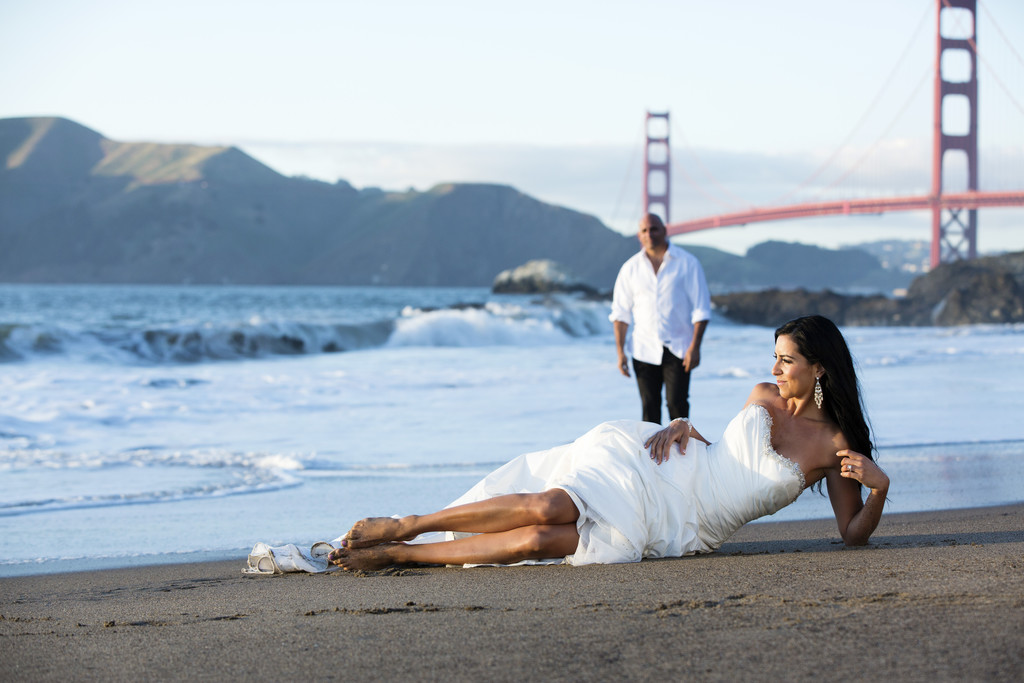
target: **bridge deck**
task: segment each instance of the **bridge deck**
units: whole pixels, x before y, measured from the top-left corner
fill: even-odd
[[[673,223],[667,226],[668,235],[682,234],[707,229],[742,225],[760,222],[831,215],[878,214],[887,212],[929,210],[937,204],[943,209],[969,209],[1024,206],[1024,192],[970,192],[943,194],[937,199],[929,195],[873,199],[845,200],[748,209],[750,210]]]

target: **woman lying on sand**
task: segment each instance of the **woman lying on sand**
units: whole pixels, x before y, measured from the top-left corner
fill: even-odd
[[[872,459],[872,445],[851,356],[843,336],[829,319],[811,315],[784,324],[775,332],[774,384],[755,385],[742,411],[728,425],[720,441],[711,444],[683,418],[672,421],[664,430],[651,423],[628,421],[604,423],[569,445],[518,457],[486,477],[451,507],[423,516],[363,519],[354,525],[328,560],[347,570],[369,570],[410,563],[429,564],[515,563],[525,560],[559,558],[573,564],[625,562],[714,551],[743,524],[791,504],[806,487],[824,480],[843,541],[848,545],[865,545],[879,521],[890,480]],[[426,532],[454,532],[452,540],[433,543],[405,543]],[[870,490],[862,500],[862,485]]]

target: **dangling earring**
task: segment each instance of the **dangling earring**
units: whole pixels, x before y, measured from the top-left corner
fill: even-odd
[[[814,401],[818,409],[821,409],[823,401],[823,392],[820,383],[820,378],[816,378],[814,392]]]

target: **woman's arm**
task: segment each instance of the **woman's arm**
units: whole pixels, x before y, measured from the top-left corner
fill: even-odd
[[[684,453],[689,438],[695,438],[706,444],[711,443],[692,427],[686,418],[674,420],[666,427],[655,434],[645,442],[645,447],[650,449],[652,459],[659,465],[668,459],[672,443],[679,443],[679,450]],[[765,403],[778,396],[778,389],[774,384],[762,383],[754,387],[744,407],[748,406],[754,403]]]
[[[869,458],[846,448],[836,452],[839,463],[839,469],[829,469],[825,475],[829,495],[841,535],[847,546],[865,545],[880,521],[889,485],[889,477]],[[862,501],[858,481],[870,490],[866,500]]]
[[[694,438],[706,444],[709,443],[689,422],[686,418],[678,418],[670,422],[668,426],[651,436],[645,443],[645,447],[650,449],[652,459],[659,465],[668,459],[673,443],[679,443],[679,450],[684,453],[689,439]]]

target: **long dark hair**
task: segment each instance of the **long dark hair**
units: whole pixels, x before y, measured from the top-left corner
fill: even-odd
[[[811,315],[792,320],[779,327],[775,332],[775,339],[783,335],[790,337],[797,346],[799,351],[811,364],[820,363],[825,371],[820,380],[824,398],[823,407],[827,414],[839,427],[852,450],[874,459],[870,430],[862,401],[859,383],[851,354],[844,338],[835,324],[829,319],[819,315]]]

